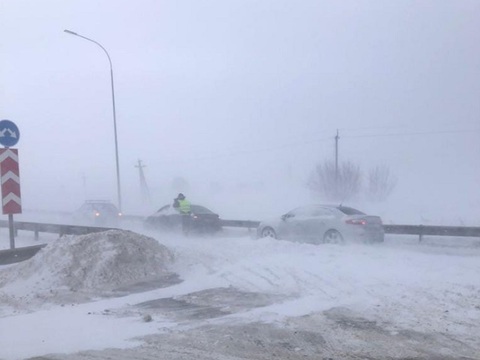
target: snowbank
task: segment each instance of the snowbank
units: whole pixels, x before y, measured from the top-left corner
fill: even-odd
[[[0,286],[2,290],[0,301],[16,308],[25,305],[34,305],[44,301],[59,302],[81,302],[90,298],[107,295],[116,289],[127,287],[140,282],[156,281],[172,276],[167,267],[173,262],[173,255],[166,247],[149,237],[125,230],[111,230],[104,232],[80,236],[65,236],[51,243],[30,260],[0,270]]]

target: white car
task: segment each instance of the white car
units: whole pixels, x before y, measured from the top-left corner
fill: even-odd
[[[377,216],[368,215],[358,210],[341,205],[337,206],[333,205],[310,205],[297,208],[285,214],[278,218],[261,222],[257,229],[257,236],[261,238],[268,237],[302,242],[317,243],[343,243],[349,240],[367,243],[375,243],[384,241],[384,231],[381,218]]]
[[[78,209],[73,214],[73,222],[80,225],[107,227],[114,226],[118,226],[122,215],[116,206],[111,202],[104,200],[88,200]]]

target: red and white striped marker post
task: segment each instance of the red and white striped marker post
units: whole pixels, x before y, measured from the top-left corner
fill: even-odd
[[[0,149],[0,170],[1,178],[2,200],[2,208],[3,214],[18,214],[22,212],[20,186],[19,168],[18,157],[18,150],[7,148],[5,149]]]
[[[9,214],[10,232],[10,246],[13,250],[15,246],[14,241],[13,214],[18,214],[22,212],[20,186],[19,166],[18,159],[18,149],[5,148],[0,150],[0,174],[2,198],[2,208],[3,214]]]

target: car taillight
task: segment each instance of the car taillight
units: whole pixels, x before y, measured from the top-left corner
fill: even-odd
[[[348,224],[357,225],[366,225],[367,223],[367,221],[363,219],[348,219],[350,220],[346,220],[347,225]]]
[[[95,216],[98,217],[100,216],[100,212],[95,212]]]
[[[123,215],[120,211],[118,214],[119,218],[120,217]]]

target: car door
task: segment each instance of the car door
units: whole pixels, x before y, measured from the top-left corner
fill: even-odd
[[[291,211],[285,214],[281,217],[281,221],[278,225],[276,230],[280,238],[289,240],[293,241],[297,241],[299,237],[301,231],[300,227],[301,219],[301,208],[291,210]]]
[[[157,212],[154,216],[154,221],[158,226],[162,228],[171,230],[179,226],[180,222],[180,216],[176,210],[170,205],[165,205],[157,211]]]
[[[332,210],[327,207],[317,206],[311,208],[308,219],[305,223],[305,235],[306,241],[313,243],[318,243],[323,241],[323,237],[326,231],[331,228],[332,225],[335,221],[335,215]]]
[[[295,209],[283,216],[283,220],[280,225],[280,229],[282,237],[293,241],[304,242],[308,242],[309,224],[311,222],[312,214],[312,206],[308,206]]]

